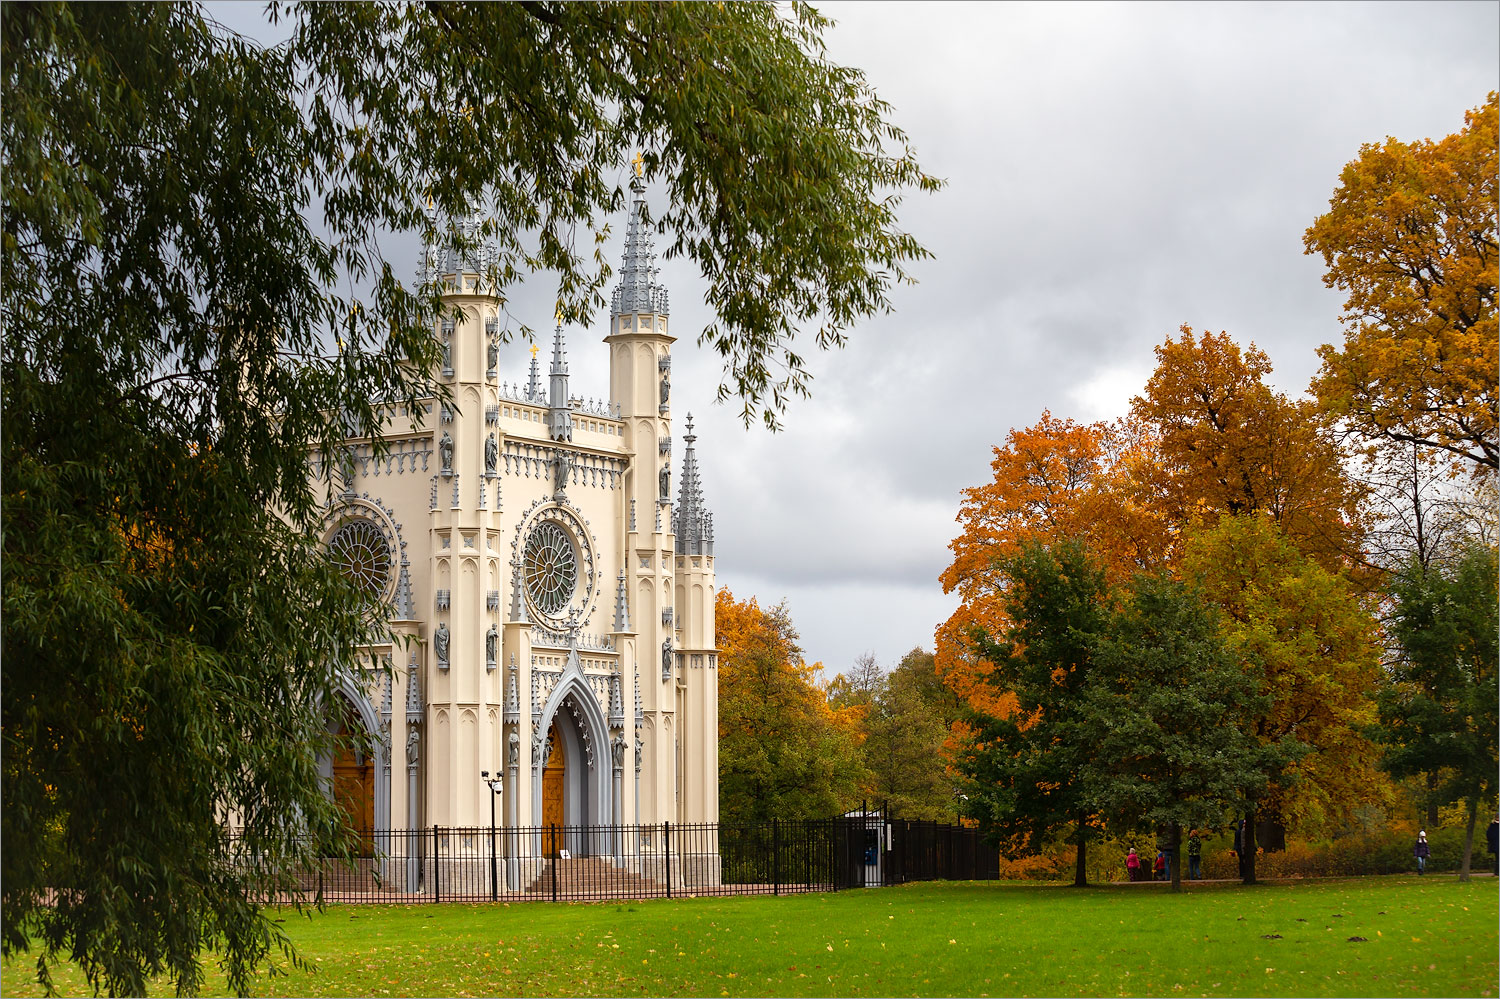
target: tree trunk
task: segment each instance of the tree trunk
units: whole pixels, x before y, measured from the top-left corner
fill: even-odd
[[[1171,891],[1178,892],[1182,891],[1181,880],[1181,864],[1180,860],[1181,832],[1181,824],[1174,822],[1170,828],[1170,856],[1171,878]]]
[[[1243,884],[1249,885],[1256,883],[1256,810],[1253,804],[1247,811],[1245,818],[1244,832],[1242,838],[1242,846],[1244,862],[1243,867]]]
[[[1079,813],[1076,818],[1077,826],[1077,848],[1074,887],[1087,887],[1086,872],[1086,834],[1083,814]]]
[[[1478,797],[1469,797],[1464,850],[1459,875],[1459,882],[1468,882],[1471,876],[1470,871],[1472,853],[1478,806]]]

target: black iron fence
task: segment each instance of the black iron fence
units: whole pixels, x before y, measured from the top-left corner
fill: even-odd
[[[825,820],[777,821],[747,825],[676,823],[653,825],[549,826],[521,828],[449,827],[371,832],[363,838],[356,859],[331,857],[298,874],[298,885],[308,900],[393,903],[590,900],[717,895],[775,895],[943,879],[992,879],[998,877],[998,855],[984,846],[975,830],[936,823],[893,820],[872,812]]]

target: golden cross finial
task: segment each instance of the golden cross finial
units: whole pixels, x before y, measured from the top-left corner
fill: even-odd
[[[560,326],[563,321],[563,316],[561,307],[559,303],[555,312],[555,318],[558,325]]]
[[[530,348],[530,352],[532,357],[534,361],[539,351],[538,347],[534,342]]]
[[[640,152],[638,151],[631,162],[634,167],[636,175],[638,178],[643,176],[643,158]]]

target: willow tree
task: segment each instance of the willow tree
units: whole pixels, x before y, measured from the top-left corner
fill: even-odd
[[[232,989],[247,991],[255,966],[285,939],[254,903],[305,856],[300,833],[330,832],[338,816],[321,792],[314,761],[327,744],[320,710],[371,625],[373,609],[326,567],[310,530],[335,484],[308,477],[308,458],[352,434],[378,441],[386,408],[431,397],[439,287],[402,281],[410,262],[382,256],[381,238],[404,232],[461,252],[486,244],[486,274],[501,294],[531,271],[551,270],[564,318],[581,321],[600,305],[609,269],[594,252],[633,152],[670,199],[658,222],[670,248],[698,264],[715,321],[701,339],[725,359],[721,395],[740,398],[745,418],[774,425],[788,394],[808,391],[799,337],[837,347],[857,319],[890,309],[889,290],[924,253],[893,215],[902,189],[935,190],[862,74],[825,58],[822,18],[802,4],[308,4],[270,10],[289,19],[289,40],[269,47],[217,27],[198,4],[37,4],[0,8],[0,183],[3,187],[3,833],[3,946],[7,955],[34,948],[44,985],[53,959],[76,959],[95,988],[142,995],[149,975],[165,974],[179,993],[201,987],[203,949],[218,950]],[[236,813],[257,866],[235,865],[221,818]]]

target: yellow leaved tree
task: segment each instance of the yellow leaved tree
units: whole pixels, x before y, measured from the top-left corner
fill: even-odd
[[[1403,142],[1390,137],[1382,144],[1366,144],[1344,170],[1327,212],[1316,220],[1303,238],[1308,253],[1322,254],[1327,266],[1325,284],[1346,291],[1344,348],[1328,345],[1319,350],[1324,365],[1311,386],[1325,410],[1341,417],[1368,441],[1407,442],[1442,452],[1458,466],[1492,474],[1499,462],[1497,369],[1500,365],[1500,329],[1497,325],[1497,94],[1492,91],[1484,104],[1466,113],[1464,129],[1439,141]]]

